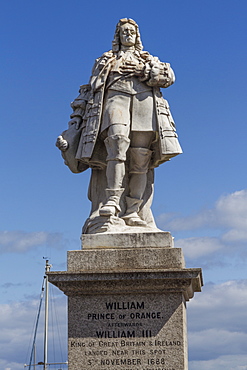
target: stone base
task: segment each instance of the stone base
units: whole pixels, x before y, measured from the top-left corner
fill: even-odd
[[[186,269],[181,249],[172,247],[172,239],[165,232],[162,246],[162,236],[147,235],[145,239],[139,235],[114,236],[115,242],[108,239],[115,247],[107,248],[105,241],[106,236],[102,237],[100,245],[96,248],[100,235],[87,235],[92,243],[92,248],[88,243],[85,250],[68,252],[68,272],[52,272],[48,273],[49,281],[60,288],[69,298],[68,316],[69,334],[69,370],[156,370],[160,369],[169,370],[188,370],[187,348],[186,301],[193,297],[195,291],[200,291],[202,284],[201,269]],[[130,249],[130,242],[134,241],[143,240],[144,246],[134,244]]]
[[[168,248],[173,247],[173,238],[169,232],[164,232],[157,229],[157,232],[152,232],[148,229],[142,228],[138,228],[142,230],[139,233],[133,232],[132,233],[128,232],[115,234],[113,233],[91,234],[82,234],[81,238],[82,244],[82,249],[103,248],[122,248],[120,247],[128,248],[153,247],[157,247]]]

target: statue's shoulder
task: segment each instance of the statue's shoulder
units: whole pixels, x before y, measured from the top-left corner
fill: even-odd
[[[140,57],[144,60],[146,60],[151,57],[152,57],[150,53],[147,51],[141,51],[140,53]]]
[[[102,56],[105,57],[109,58],[114,56],[114,54],[112,50],[110,50],[104,53],[103,54]]]
[[[92,73],[93,75],[98,73],[99,71],[100,70],[105,67],[108,63],[108,61],[112,60],[114,58],[114,54],[111,49],[110,51],[104,52],[100,57],[96,59],[94,65],[92,69]]]
[[[146,51],[142,51],[141,53],[140,51],[140,55],[143,60],[147,62],[155,61],[156,62],[160,62],[159,58],[156,56],[151,55],[150,53]]]
[[[112,50],[108,50],[110,51],[105,52],[98,58],[97,58],[95,62],[98,63],[102,61],[103,60],[107,60],[113,58],[114,54]]]

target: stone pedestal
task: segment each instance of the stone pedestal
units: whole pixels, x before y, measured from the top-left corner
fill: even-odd
[[[173,248],[173,241],[170,233],[160,232],[158,233],[128,234],[112,234],[84,235],[82,239],[83,250],[68,251],[68,270],[64,272],[49,272],[49,281],[61,289],[68,297],[68,322],[69,370],[184,370],[188,369],[186,313],[186,301],[192,298],[195,292],[201,290],[202,282],[201,269],[197,268],[186,269],[181,248]]]

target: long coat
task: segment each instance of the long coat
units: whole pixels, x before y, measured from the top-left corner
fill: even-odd
[[[106,152],[103,141],[99,137],[107,78],[111,69],[112,62],[117,58],[111,51],[105,53],[95,62],[89,84],[82,86],[79,97],[71,104],[75,112],[70,116],[78,115],[76,112],[80,111],[79,115],[83,117],[83,122],[81,128],[81,134],[75,158],[82,164],[81,168],[82,172],[88,166],[94,168],[101,168],[105,166]],[[152,145],[151,149],[153,153],[150,164],[150,168],[158,167],[157,166],[182,152],[177,136],[176,131],[175,124],[170,111],[168,103],[162,96],[160,87],[168,87],[173,83],[173,79],[168,77],[174,76],[173,72],[169,64],[160,62],[157,57],[152,57],[148,52],[142,52],[137,54],[141,61],[145,66],[146,84],[152,87],[157,123],[157,139]],[[152,76],[152,69],[156,68],[156,72]],[[159,70],[157,75],[157,65]]]

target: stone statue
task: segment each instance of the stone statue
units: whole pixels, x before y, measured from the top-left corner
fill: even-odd
[[[151,55],[143,49],[138,26],[132,19],[123,18],[117,24],[111,50],[103,54],[94,64],[89,84],[80,86],[79,95],[71,104],[73,111],[68,129],[59,136],[56,144],[61,151],[66,163],[73,173],[81,172],[90,167],[92,171],[89,189],[89,198],[92,203],[91,213],[84,226],[82,233],[121,232],[135,228],[139,231],[157,230],[150,208],[152,204],[154,168],[182,152],[178,141],[174,122],[167,102],[162,96],[160,89],[169,87],[175,80],[174,73],[169,64],[161,62],[158,58]]]

